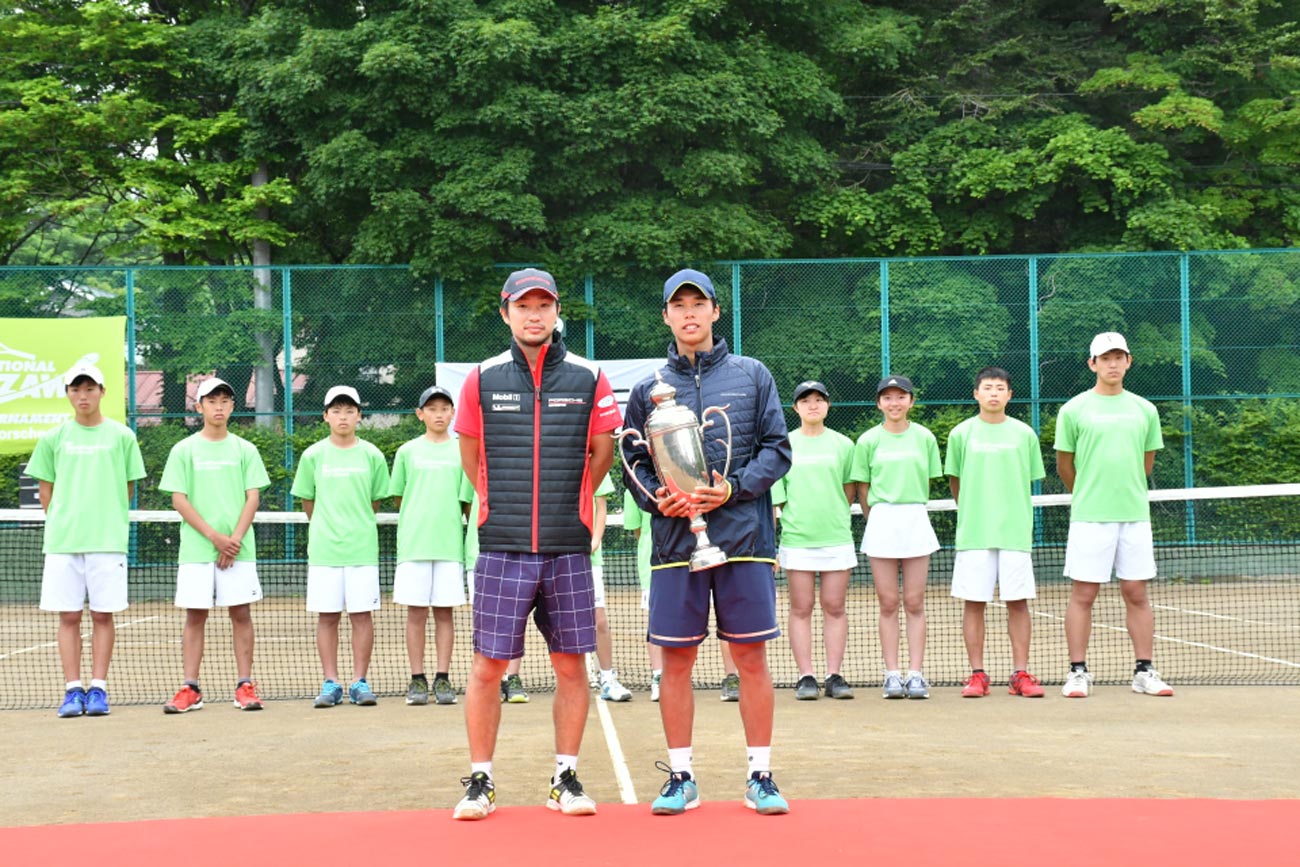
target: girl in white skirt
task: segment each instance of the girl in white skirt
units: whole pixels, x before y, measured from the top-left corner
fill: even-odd
[[[852,478],[857,484],[857,497],[867,519],[860,551],[867,554],[879,602],[879,634],[885,663],[884,698],[929,698],[928,684],[922,674],[926,628],[924,609],[925,590],[930,554],[940,548],[926,511],[930,479],[942,477],[943,471],[936,439],[928,429],[907,419],[915,401],[912,382],[904,376],[887,376],[877,386],[877,405],[884,417],[883,422],[864,433],[855,444]],[[904,680],[899,663],[899,572],[902,576],[902,600],[906,617],[909,669]]]
[[[794,691],[798,700],[816,700],[821,690],[813,672],[812,649],[812,611],[815,598],[816,576],[820,571],[822,616],[827,669],[824,690],[829,698],[852,699],[852,690],[840,673],[847,640],[846,600],[850,571],[857,563],[850,526],[850,507],[855,489],[850,476],[854,446],[850,439],[823,424],[830,405],[826,386],[816,381],[805,381],[794,390],[794,407],[801,419],[801,428],[790,433],[793,462],[788,474],[773,487],[773,503],[785,503],[780,515],[781,542],[778,554],[779,565],[786,570],[789,592],[788,639],[801,676]]]

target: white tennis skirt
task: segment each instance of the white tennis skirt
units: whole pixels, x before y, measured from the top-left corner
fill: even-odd
[[[900,504],[880,503],[870,507],[867,523],[860,550],[870,557],[890,559],[905,559],[932,554],[940,548],[939,543],[932,527],[924,504]]]
[[[858,565],[857,556],[851,543],[840,545],[820,547],[800,548],[781,546],[778,551],[778,563],[783,568],[789,570],[818,572],[850,570]]]

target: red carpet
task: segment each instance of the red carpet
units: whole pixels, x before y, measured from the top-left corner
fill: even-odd
[[[237,864],[344,865],[348,867],[429,861],[476,866],[561,863],[658,867],[682,863],[721,867],[744,863],[795,865],[803,862],[905,864],[909,867],[1126,867],[1202,867],[1296,865],[1300,859],[1293,834],[1300,821],[1300,801],[1128,800],[798,800],[788,817],[757,817],[737,803],[713,802],[681,817],[651,817],[648,806],[601,805],[598,817],[565,818],[540,807],[501,808],[483,823],[452,822],[449,811],[284,815],[0,829],[0,862],[12,867],[80,862],[102,867],[175,863],[193,867]]]

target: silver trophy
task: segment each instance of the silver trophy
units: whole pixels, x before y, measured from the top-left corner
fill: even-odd
[[[720,416],[726,425],[726,459],[723,476],[729,475],[732,446],[731,424],[723,406],[710,406],[703,411],[698,419],[690,408],[677,403],[675,387],[664,381],[660,373],[656,372],[656,384],[650,389],[649,396],[654,405],[645,422],[645,434],[630,428],[624,429],[617,437],[620,457],[628,475],[649,499],[659,502],[655,494],[647,490],[637,477],[635,471],[640,461],[629,466],[621,444],[626,437],[634,437],[633,446],[645,446],[649,452],[659,480],[671,495],[678,492],[693,497],[696,486],[713,486],[703,448],[703,431],[712,425],[711,415]],[[727,562],[726,554],[708,540],[706,520],[697,510],[690,519],[690,528],[696,535],[696,547],[690,558],[689,567],[691,571],[701,571]]]

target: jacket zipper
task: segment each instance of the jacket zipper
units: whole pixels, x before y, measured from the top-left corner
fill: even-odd
[[[541,384],[535,384],[534,421],[533,485],[532,514],[532,549],[534,553],[539,552],[540,468],[541,410]]]

